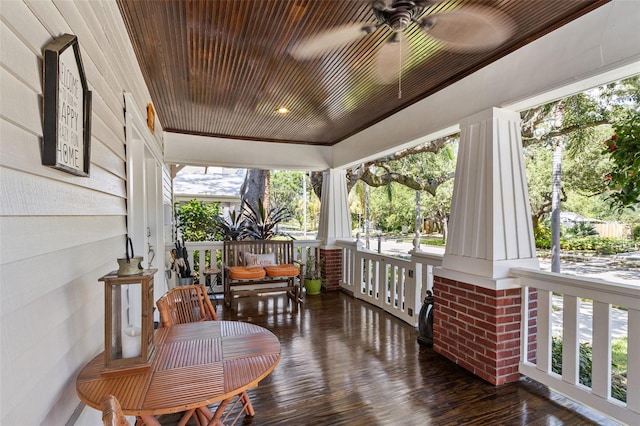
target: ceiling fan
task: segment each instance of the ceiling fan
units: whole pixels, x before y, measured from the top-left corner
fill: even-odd
[[[371,3],[372,11],[376,18],[376,23],[354,23],[332,28],[304,39],[294,45],[289,51],[292,56],[299,60],[314,59],[355,41],[384,27],[388,28],[393,32],[385,44],[378,52],[376,62],[378,78],[384,81],[396,77],[408,52],[404,31],[414,24],[432,37],[442,42],[445,48],[452,51],[467,52],[486,50],[496,47],[506,41],[515,29],[511,18],[494,8],[472,5],[449,11],[444,11],[431,14],[425,13],[429,7],[443,0],[376,0]]]

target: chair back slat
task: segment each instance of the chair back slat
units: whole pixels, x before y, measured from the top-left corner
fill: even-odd
[[[115,396],[111,395],[106,395],[101,399],[102,416],[103,426],[130,426],[129,422],[126,418],[122,410],[119,402]]]
[[[182,286],[171,289],[156,302],[157,307],[159,311],[161,323],[163,327],[193,322],[217,320],[218,318],[214,308],[207,294],[206,288],[202,285],[191,285],[189,286]]]

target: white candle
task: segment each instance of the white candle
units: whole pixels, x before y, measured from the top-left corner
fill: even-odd
[[[141,329],[132,325],[128,325],[123,332],[122,337],[122,354],[123,358],[133,358],[141,356]]]

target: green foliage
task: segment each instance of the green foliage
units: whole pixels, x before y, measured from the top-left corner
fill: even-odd
[[[627,241],[615,238],[599,237],[581,237],[583,238],[565,239],[561,239],[560,249],[574,251],[593,252],[602,255],[610,255],[618,253],[624,253],[632,250],[632,248]]]
[[[177,226],[183,241],[207,241],[216,239],[216,222],[219,212],[219,203],[209,203],[192,199],[188,203],[181,205],[176,202],[175,209],[175,214],[177,222]]]
[[[244,233],[247,238],[258,240],[264,240],[271,239],[277,236],[283,236],[293,238],[289,234],[278,230],[278,226],[280,223],[290,219],[291,215],[285,207],[271,207],[268,211],[260,199],[258,201],[258,207],[256,209],[248,203],[245,203],[243,207],[243,213],[246,219]]]
[[[598,234],[593,224],[586,222],[579,222],[573,226],[566,229],[563,236],[567,239],[588,237],[591,236],[597,236]]]
[[[423,244],[433,246],[445,246],[445,242],[440,238],[427,238],[421,237],[420,242],[421,240],[421,244]]]
[[[216,234],[225,241],[238,241],[244,239],[246,232],[246,221],[243,216],[236,213],[236,211],[232,211],[228,217],[216,217]]]
[[[551,230],[547,227],[540,223],[534,230],[535,243],[537,248],[544,249],[551,249]]]
[[[317,259],[314,255],[309,255],[306,260],[304,267],[304,279],[315,280],[320,279],[320,267],[319,263]]]
[[[612,159],[614,166],[609,173],[605,175],[605,179],[612,190],[610,197],[613,206],[620,208],[628,207],[634,210],[640,203],[640,110],[630,112],[627,118],[618,122],[613,125],[615,134],[605,142],[606,148],[601,152]]]
[[[421,191],[421,213],[422,217],[440,221],[449,214],[453,183],[452,175],[455,169],[457,142],[446,143],[438,152],[422,152],[400,157],[371,168],[372,172],[377,176],[388,175],[409,177],[407,185],[399,182],[406,182],[401,179],[380,187],[372,186],[370,192],[371,221],[378,228],[386,232],[399,232],[404,225],[413,230],[415,223],[415,192],[417,188],[406,186],[413,184],[425,189]],[[352,201],[360,202],[360,209],[356,209],[356,214],[363,214],[363,201],[361,196],[354,200],[355,196]]]
[[[612,341],[612,396],[621,401],[626,402],[627,386],[627,379],[628,353],[627,349],[628,345],[628,338],[623,338]]]
[[[580,343],[579,352],[579,382],[587,387],[591,387],[592,379],[592,347],[585,343]],[[557,374],[562,375],[562,363],[563,341],[560,336],[552,336],[552,371]]]
[[[626,403],[627,385],[627,381],[626,376],[628,359],[627,358],[627,338],[617,339],[612,342],[612,365],[611,378],[612,382],[611,389],[612,397]],[[587,343],[580,343],[579,352],[579,382],[587,387],[591,387],[592,383],[592,346]],[[562,375],[562,360],[563,342],[561,336],[552,336],[552,371],[557,374]]]
[[[632,239],[637,242],[638,241],[640,241],[640,225],[634,225],[632,229]]]
[[[415,190],[399,184],[391,183],[392,195],[389,199],[389,187],[370,188],[370,198],[371,222],[378,228],[385,232],[399,232],[404,224],[412,229],[414,224],[415,194]]]

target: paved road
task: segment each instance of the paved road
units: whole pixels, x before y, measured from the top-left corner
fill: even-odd
[[[598,278],[614,282],[640,285],[640,268],[618,267],[611,266],[610,263],[601,259],[597,259],[590,262],[575,262],[561,261],[561,272],[584,277]],[[394,240],[381,241],[381,252],[397,256],[406,255],[413,247],[412,243],[402,242],[398,242]],[[432,253],[444,254],[444,247],[439,247],[422,245],[420,250]],[[550,271],[550,259],[540,258],[540,265],[541,270]],[[377,250],[377,240],[373,238],[370,242],[370,246],[372,250]]]

